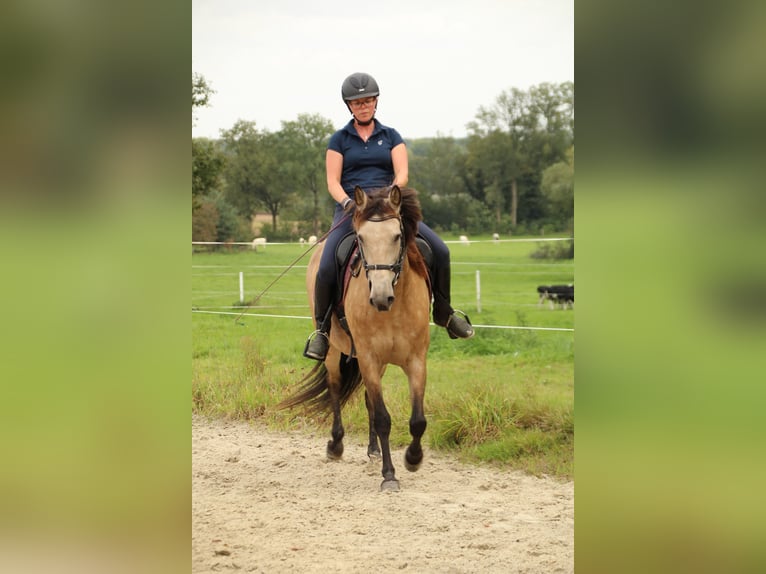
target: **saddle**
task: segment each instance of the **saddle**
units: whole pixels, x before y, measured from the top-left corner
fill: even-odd
[[[350,278],[359,274],[360,256],[355,233],[351,232],[342,238],[336,249],[335,258],[337,274],[337,284],[339,288],[336,293],[334,305],[337,316],[342,327],[347,334],[351,335],[345,316],[344,301]],[[431,247],[423,237],[416,235],[415,242],[426,264],[429,275],[429,293],[431,289],[433,271],[433,253]]]

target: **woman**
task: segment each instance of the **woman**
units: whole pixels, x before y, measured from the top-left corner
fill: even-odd
[[[397,131],[375,120],[379,89],[373,77],[364,73],[354,73],[345,79],[342,85],[342,97],[353,118],[347,125],[331,136],[326,154],[326,171],[328,190],[337,203],[333,220],[332,232],[327,237],[316,278],[314,298],[314,308],[317,330],[310,336],[303,356],[321,361],[325,359],[329,346],[328,336],[331,323],[331,315],[337,284],[335,264],[335,251],[340,240],[353,230],[350,214],[355,206],[353,198],[355,186],[368,190],[394,185],[405,187],[408,181],[408,158],[405,143]],[[469,320],[458,316],[450,304],[450,255],[447,246],[430,228],[420,221],[418,232],[430,245],[434,255],[432,285],[434,299],[433,316],[435,324],[446,327],[451,338],[469,338],[475,335]]]

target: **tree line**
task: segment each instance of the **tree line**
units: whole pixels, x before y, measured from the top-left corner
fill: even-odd
[[[573,232],[574,200],[574,86],[572,82],[542,83],[525,90],[512,88],[499,94],[493,103],[479,108],[465,138],[438,137],[408,140],[404,134],[410,158],[410,186],[418,190],[425,221],[438,232],[478,234],[496,233],[518,235]],[[330,227],[333,205],[325,183],[324,160],[327,142],[336,129],[327,118],[314,114],[299,114],[295,120],[282,122],[280,131],[259,130],[254,121],[238,120],[230,129],[222,130],[220,139],[192,138],[192,238],[199,241],[250,241],[253,237],[251,222],[255,214],[267,214],[270,220],[263,234],[273,240],[290,240],[319,234]],[[202,75],[192,74],[192,121],[196,109],[208,105],[214,91]]]

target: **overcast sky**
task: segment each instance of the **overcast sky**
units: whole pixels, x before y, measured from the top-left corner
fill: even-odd
[[[514,87],[525,89],[542,82],[574,81],[574,0],[380,0],[376,2],[354,0],[193,0],[192,71],[203,75],[215,91],[209,108],[198,109],[192,136],[216,138],[239,119],[255,121],[258,128],[279,131],[282,121],[295,120],[300,113],[320,114],[339,128],[351,118],[339,95],[343,79],[354,71],[367,72],[377,79],[381,92],[377,117],[400,132],[404,138],[466,135],[465,125],[474,119],[480,106],[491,105],[500,93]]]

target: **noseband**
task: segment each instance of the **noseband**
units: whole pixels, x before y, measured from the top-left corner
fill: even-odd
[[[401,217],[395,213],[388,216],[368,219],[369,222],[380,222],[395,218],[399,219],[400,233],[400,249],[398,257],[395,263],[391,264],[371,264],[367,262],[361,242],[357,241],[358,246],[366,276],[369,277],[369,271],[381,270],[394,271],[394,277],[391,285],[395,286],[399,279],[406,251],[403,223]]]

